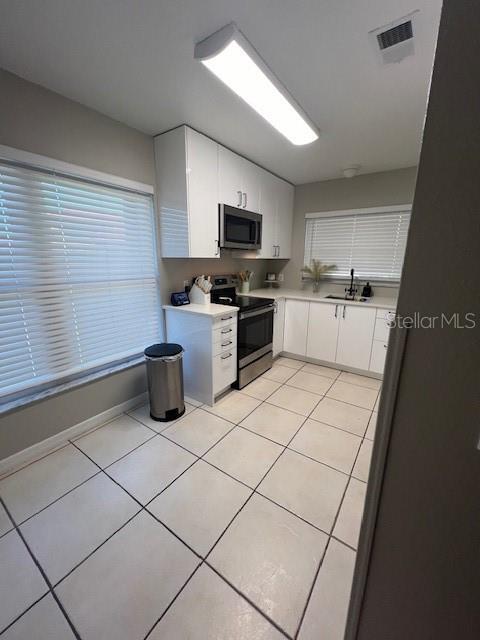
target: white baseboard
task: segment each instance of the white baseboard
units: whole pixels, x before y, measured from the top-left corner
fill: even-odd
[[[0,478],[9,474],[67,444],[69,440],[72,440],[111,420],[132,408],[147,402],[148,398],[147,392],[137,396],[104,411],[84,421],[66,429],[44,440],[39,442],[0,461]]]
[[[383,380],[383,375],[372,371],[351,367],[346,365],[342,365],[328,361],[321,360],[292,353],[284,351],[281,351],[276,357],[285,357],[307,363],[316,364],[343,371],[354,373],[379,380]]]

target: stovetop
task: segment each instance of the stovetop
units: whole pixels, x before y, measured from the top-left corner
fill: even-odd
[[[250,296],[236,295],[235,289],[238,284],[238,280],[235,276],[227,275],[225,276],[212,276],[212,285],[211,298],[212,302],[238,307],[242,311],[250,310],[267,306],[273,304],[275,300],[268,298],[262,298]]]
[[[231,304],[238,307],[243,311],[250,310],[267,306],[274,303],[274,299],[265,298],[261,298],[249,296],[236,296],[234,300]]]

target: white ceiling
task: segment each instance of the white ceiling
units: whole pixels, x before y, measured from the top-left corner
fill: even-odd
[[[342,176],[342,169],[351,164],[361,164],[361,174],[415,165],[418,159],[429,82],[442,0],[171,0],[0,0],[0,66],[152,135],[184,123],[189,124],[296,184]],[[322,132],[319,140],[305,147],[294,147],[193,58],[194,44],[233,19]],[[381,65],[374,52],[367,32],[417,9],[421,12],[416,37],[416,53],[399,64]]]

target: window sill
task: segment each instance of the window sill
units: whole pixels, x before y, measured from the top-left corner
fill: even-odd
[[[364,286],[368,280],[371,286],[379,287],[392,288],[400,288],[400,281],[387,281],[377,280],[366,278],[358,278],[359,281],[354,284],[360,288]],[[345,285],[346,283],[350,284],[350,277],[339,277],[333,278],[327,277],[323,277],[321,281],[322,284],[328,284]],[[302,278],[301,279],[302,284],[307,284],[312,282],[312,279]]]
[[[13,398],[4,402],[0,401],[0,417],[17,410],[22,409],[41,401],[66,392],[125,370],[139,365],[145,362],[143,354],[123,362],[114,364],[81,376],[74,379],[23,395],[21,397]]]

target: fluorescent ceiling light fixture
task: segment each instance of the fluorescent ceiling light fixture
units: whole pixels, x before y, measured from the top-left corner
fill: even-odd
[[[205,66],[291,142],[296,145],[308,144],[319,138],[317,129],[271,71],[252,46],[238,29],[232,22],[195,46],[195,58],[200,60]]]

